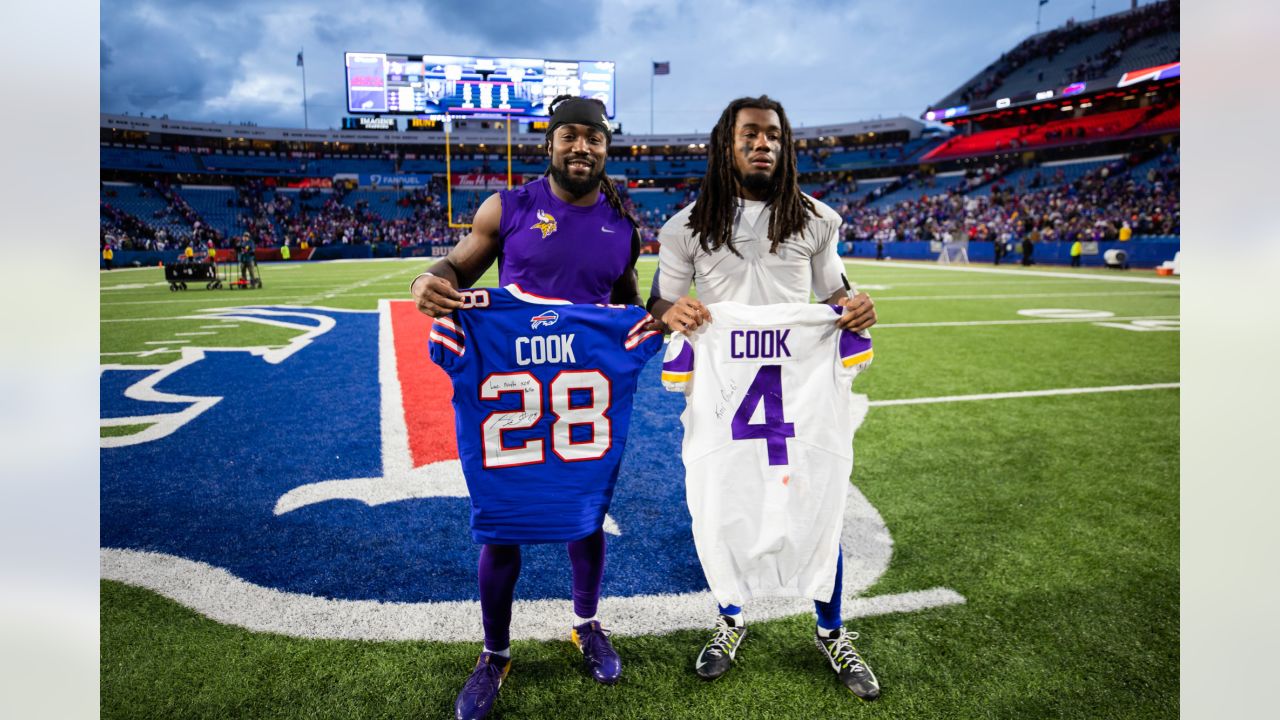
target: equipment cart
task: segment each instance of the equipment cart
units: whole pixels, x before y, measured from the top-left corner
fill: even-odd
[[[203,262],[201,263],[177,263],[165,266],[165,279],[169,284],[170,291],[186,290],[188,283],[196,284],[204,282],[206,289],[216,289],[222,287],[222,281],[218,276],[215,264],[211,262]]]

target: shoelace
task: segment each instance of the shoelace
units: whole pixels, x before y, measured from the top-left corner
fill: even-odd
[[[708,652],[717,657],[723,655],[733,641],[735,632],[738,628],[729,626],[724,620],[718,618],[715,633],[712,638],[707,644]]]
[[[858,639],[858,634],[854,632],[843,632],[835,639],[822,638],[829,652],[839,667],[846,668],[856,673],[865,670],[862,659],[852,644],[852,640]]]
[[[495,662],[489,662],[477,667],[467,684],[472,693],[488,692],[492,689],[500,686],[501,678],[503,671],[503,664]]]
[[[597,658],[603,653],[612,650],[606,638],[613,632],[602,627],[596,628],[590,625],[579,632],[580,641],[585,652],[589,653],[593,658]]]

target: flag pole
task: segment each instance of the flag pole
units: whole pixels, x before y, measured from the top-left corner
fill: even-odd
[[[304,129],[309,129],[309,112],[307,102],[306,76],[305,67],[304,48],[301,48],[298,57],[298,63],[302,69],[304,96]]]
[[[651,82],[650,103],[651,107],[650,120],[650,135],[654,134],[654,92],[656,72],[654,66],[654,62],[651,58]]]

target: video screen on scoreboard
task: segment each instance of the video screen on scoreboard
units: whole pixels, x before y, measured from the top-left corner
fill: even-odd
[[[611,61],[568,61],[560,60],[347,52],[345,56],[349,112],[436,115],[506,114],[533,117],[549,117],[548,104],[558,95],[567,94],[598,99],[605,104],[608,117],[615,116],[615,63]]]

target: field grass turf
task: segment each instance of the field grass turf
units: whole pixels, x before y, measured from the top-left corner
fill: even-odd
[[[817,717],[1082,718],[1172,717],[1178,713],[1179,392],[1175,388],[1123,392],[876,407],[857,434],[854,481],[885,519],[895,541],[893,562],[869,596],[946,585],[966,597],[966,605],[847,621],[885,689],[881,701],[863,705],[840,687],[812,643],[812,617],[752,623],[735,668],[715,684],[698,681],[691,666],[705,632],[614,638],[624,661],[624,681],[612,689],[591,682],[575,649],[566,642],[514,642],[514,665],[494,713],[500,718],[813,718]],[[1035,323],[1017,310],[1041,308],[1103,309],[1119,317],[1178,318],[1178,285],[1113,282],[1108,277],[1152,277],[1153,273],[1055,270],[1048,278],[1011,267],[998,273],[946,272],[922,265],[849,263],[848,277],[872,288],[882,328],[874,331],[877,361],[855,386],[874,401],[984,393],[1178,382],[1179,332],[1103,328],[1090,321]],[[102,581],[101,705],[103,718],[317,717],[322,718],[449,717],[454,696],[475,660],[479,643],[375,642],[296,639],[222,626],[148,590]],[[173,360],[183,339],[230,347],[285,343],[288,332],[250,325],[200,330],[199,308],[270,303],[373,309],[380,297],[403,298],[422,261],[264,265],[262,291],[169,291],[158,268],[102,274],[102,364],[144,364]],[[641,260],[641,284],[647,289],[655,264]],[[1027,324],[922,325],[1013,321]]]

